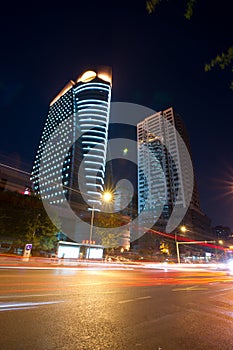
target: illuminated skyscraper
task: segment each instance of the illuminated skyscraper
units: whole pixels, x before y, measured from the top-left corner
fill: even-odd
[[[146,211],[148,216],[156,222],[155,228],[162,231],[164,230],[174,207],[187,208],[187,211],[181,223],[188,225],[193,234],[210,234],[210,221],[201,210],[195,175],[194,176],[193,191],[190,185],[190,164],[187,160],[187,153],[184,148],[187,148],[191,158],[191,153],[189,139],[185,126],[179,115],[175,113],[172,107],[148,117],[137,125],[138,155],[138,212]],[[162,205],[163,209],[161,215],[157,217],[157,208]],[[184,142],[179,141],[177,132],[178,132]],[[187,189],[192,191],[187,198]]]
[[[71,80],[52,101],[50,104],[48,114],[37,152],[34,164],[31,178],[34,184],[34,191],[53,204],[58,204],[64,201],[64,195],[69,202],[78,203],[81,209],[87,208],[96,207],[101,203],[100,199],[104,183],[108,133],[111,92],[111,69],[108,67],[102,67],[95,70],[86,71],[75,80]],[[81,163],[83,168],[81,173],[82,191],[80,189],[78,183],[80,183],[79,173]],[[81,192],[86,195],[87,203],[82,200]],[[69,147],[64,159],[64,149],[68,146]],[[39,181],[43,177],[43,184]],[[43,168],[41,161],[43,157]]]

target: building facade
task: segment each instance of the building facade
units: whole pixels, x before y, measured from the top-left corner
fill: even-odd
[[[191,159],[191,153],[189,139],[185,126],[180,116],[175,113],[172,107],[148,117],[137,125],[138,157],[138,211],[139,215],[143,210],[155,223],[154,228],[161,231],[164,231],[170,216],[175,206],[188,209],[180,224],[188,226],[192,232],[192,236],[198,238],[198,233],[207,235],[210,234],[210,221],[201,210],[195,175],[194,172],[193,187],[190,183],[190,162],[187,161],[187,153],[184,148],[187,149]],[[180,142],[176,132],[178,132],[184,142]],[[187,190],[192,190],[188,199],[186,194]],[[142,224],[146,225],[146,221]]]
[[[213,237],[216,239],[220,239],[218,240],[224,239],[222,240],[227,240],[231,238],[232,238],[232,234],[230,228],[226,226],[218,225],[212,228]]]
[[[101,203],[101,193],[103,190],[104,183],[110,107],[112,76],[110,67],[100,67],[96,70],[86,71],[75,80],[71,80],[51,102],[34,163],[31,178],[33,182],[35,192],[52,204],[57,205],[64,200],[64,194],[67,201],[80,211],[92,210],[93,205],[97,211],[98,207]],[[64,151],[68,146],[68,149],[64,156]],[[82,187],[78,186],[81,182]]]

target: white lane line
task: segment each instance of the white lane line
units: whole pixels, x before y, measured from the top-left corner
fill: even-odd
[[[117,302],[120,304],[128,303],[133,302],[140,300],[150,299],[153,297],[149,296],[145,296],[143,297],[139,297],[132,299],[124,300]]]
[[[49,301],[47,302],[33,302],[17,303],[0,303],[0,310],[6,308],[11,308],[18,307],[16,308],[25,307],[29,307],[45,305],[51,304],[55,304],[60,303],[65,301]]]
[[[137,300],[141,300],[150,299],[153,297],[149,296],[144,296],[146,297],[139,297],[135,299]]]
[[[5,295],[0,296],[0,300],[3,299],[13,299],[11,298],[17,299],[22,298],[24,299],[36,297],[44,297],[44,298],[52,296],[56,296],[61,297],[61,293],[50,293],[46,294],[27,294],[21,295],[17,294]],[[95,294],[113,294],[116,292],[114,291],[98,291],[100,292],[95,292]],[[68,295],[76,295],[80,294],[78,292],[76,293],[72,291],[71,293],[67,294]],[[72,286],[76,286],[78,285],[74,285]]]
[[[233,288],[225,288],[223,289],[219,289],[213,292],[217,293],[216,294],[212,296],[209,297],[211,298],[216,298],[220,296],[224,295],[232,291]],[[224,293],[221,293],[222,292]]]
[[[50,302],[37,302],[31,303],[33,302],[17,303],[0,303],[0,312],[11,311],[24,310],[28,310],[32,309],[37,308],[40,306],[55,304],[57,304],[65,301],[52,301]]]
[[[20,298],[24,298],[39,297],[56,296],[60,296],[60,293],[55,293],[57,294],[53,293],[54,294],[50,293],[52,294],[33,294],[17,295],[19,294],[6,295],[0,296],[0,299],[17,298],[17,299]]]
[[[129,299],[127,300],[120,301],[117,303],[122,304],[127,303],[135,301],[135,299]]]
[[[33,307],[28,308],[30,307],[25,307],[17,308],[19,307],[14,308],[10,308],[0,309],[0,312],[11,311],[23,310],[34,309],[38,308],[38,306],[31,306]]]
[[[185,287],[175,288],[171,290],[173,291],[195,291],[208,290],[208,287],[190,286],[192,287]]]

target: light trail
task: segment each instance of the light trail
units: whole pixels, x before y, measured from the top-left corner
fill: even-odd
[[[50,301],[46,302],[34,302],[16,303],[0,303],[0,312],[10,311],[14,311],[36,308],[40,306],[56,304],[64,302],[65,301]]]

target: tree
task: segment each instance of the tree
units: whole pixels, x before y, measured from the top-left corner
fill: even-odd
[[[209,71],[213,68],[217,66],[221,68],[221,69],[225,69],[226,67],[230,67],[232,73],[233,71],[233,66],[231,66],[233,59],[233,46],[230,46],[225,53],[223,51],[221,54],[217,54],[215,58],[212,59],[210,63],[205,64],[204,68],[205,72]],[[194,8],[194,6],[197,0],[187,0],[186,5],[186,9],[184,15],[186,19],[190,20],[193,14]],[[146,3],[146,8],[149,14],[152,14],[155,10],[159,3],[160,3],[164,0],[147,0]],[[233,81],[231,81],[230,88],[233,89]]]
[[[117,213],[109,213],[111,214],[101,212],[96,214],[95,222],[96,232],[97,236],[100,238],[102,246],[109,248],[115,248],[119,247],[119,243],[121,238],[122,238],[123,230],[122,226],[128,223],[129,222],[129,218],[121,215]],[[109,230],[106,230],[106,228],[109,229]]]
[[[231,47],[229,47],[226,53],[222,53],[221,55],[217,55],[214,59],[211,60],[211,62],[205,65],[205,70],[206,72],[210,71],[213,67],[218,66],[222,69],[224,69],[231,64],[231,63],[233,59],[233,46]],[[230,87],[232,90],[233,88],[233,82],[232,80]],[[232,65],[231,71],[233,72],[233,67]]]
[[[196,0],[188,0],[186,6],[185,14],[184,15],[186,19],[191,19],[191,18],[193,14],[193,9],[196,2]],[[146,3],[146,7],[149,14],[153,13],[158,4],[164,0],[147,0]]]
[[[54,245],[57,240],[56,235],[59,230],[59,225],[55,226],[50,220],[45,211],[42,202],[38,197],[34,196],[23,195],[15,192],[6,192],[0,191],[0,240],[2,241],[5,239],[12,240],[16,246],[20,246],[23,247],[25,243],[33,243],[33,250],[50,250],[54,248]]]
[[[167,242],[161,242],[160,247],[160,249],[161,253],[169,255],[170,254],[169,250],[169,246]]]

